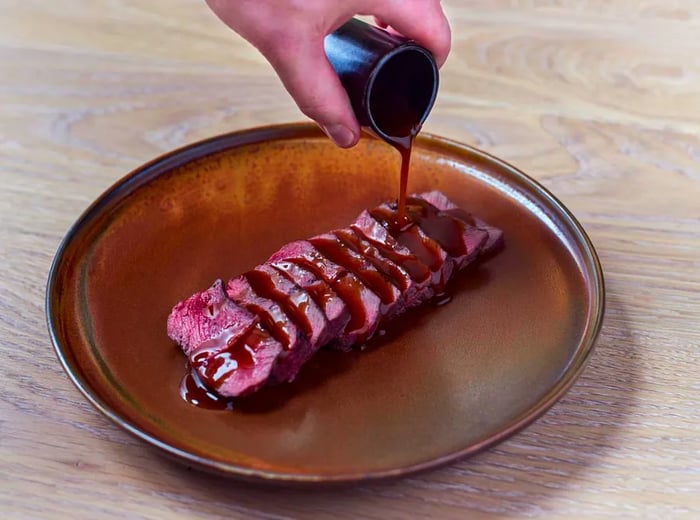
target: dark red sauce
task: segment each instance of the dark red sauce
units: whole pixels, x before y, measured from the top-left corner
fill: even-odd
[[[467,254],[467,250],[463,239],[465,228],[464,223],[458,219],[448,214],[442,212],[421,198],[412,197],[408,199],[407,216],[410,220],[418,225],[428,237],[435,241],[450,255],[456,257],[462,256]]]
[[[394,139],[391,143],[399,152],[401,156],[400,185],[398,204],[398,211],[394,225],[399,228],[403,227],[407,224],[406,213],[406,199],[409,170],[412,147],[415,135],[419,132],[420,127],[414,126],[410,131],[409,136]]]
[[[315,281],[301,285],[311,296],[314,301],[323,309],[325,308],[336,295],[335,291],[331,288],[329,284],[317,277]],[[305,276],[305,273],[300,273],[304,268],[288,261],[282,261],[271,264],[291,281],[295,283],[298,278]]]
[[[287,294],[279,290],[276,286],[273,280],[267,273],[255,270],[252,270],[244,274],[253,289],[260,296],[275,301],[283,309],[284,313],[297,324],[308,337],[312,334],[312,327],[306,312],[308,305],[308,294],[303,291],[298,291],[294,294]],[[288,318],[284,316],[285,322]]]
[[[238,337],[234,337],[225,332],[219,336],[206,341],[190,358],[190,370],[182,380],[180,391],[182,398],[189,403],[200,407],[214,409],[232,409],[232,399],[222,397],[216,392],[231,374],[238,370],[250,369],[255,367],[255,353],[260,346],[270,338],[268,332],[258,323],[250,330]]]
[[[269,337],[267,332],[258,324],[249,331],[239,337],[233,337],[225,332],[219,336],[204,342],[191,357],[190,361],[193,367],[199,374],[202,380],[209,388],[218,389],[222,382],[234,371],[240,369],[248,369],[255,366],[255,353],[260,344]]]
[[[412,253],[408,256],[398,252],[389,244],[380,240],[365,236],[362,232],[352,226],[353,232],[363,239],[367,240],[378,249],[381,254],[385,257],[404,268],[412,279],[418,282],[423,282],[430,278],[431,274],[429,268]]]
[[[423,74],[421,68],[416,68],[414,63],[404,61],[400,59],[390,63],[376,79],[374,84],[370,106],[374,123],[381,131],[385,140],[399,152],[401,159],[399,197],[398,202],[398,209],[394,226],[400,229],[405,222],[406,197],[411,153],[414,139],[421,129],[421,118],[426,108],[424,99],[426,90],[431,87],[424,83],[427,77]],[[395,82],[396,77],[405,78],[408,80],[398,88]]]
[[[238,303],[259,317],[261,322],[270,333],[272,337],[282,344],[283,348],[289,349],[291,344],[291,332],[289,326],[289,322],[287,317],[279,306],[271,306],[268,310],[256,304],[242,302]]]
[[[375,268],[370,268],[366,259],[347,247],[336,238],[331,239],[323,238],[313,238],[309,240],[324,256],[356,275],[358,279],[376,294],[378,295],[382,303],[392,303],[395,297],[393,292],[394,286],[380,273]]]
[[[445,305],[452,300],[452,296],[442,291],[441,293],[434,295],[432,299],[428,302],[437,307]]]
[[[377,249],[368,242],[361,240],[359,236],[349,229],[342,229],[334,232],[335,236],[347,247],[368,259],[374,266],[397,286],[402,291],[406,290],[408,285],[405,278],[404,272],[399,269],[395,263],[387,261],[380,255]]]
[[[362,293],[368,289],[351,273],[347,272],[337,277],[332,279],[327,276],[325,272],[325,267],[319,267],[318,260],[324,258],[319,255],[308,255],[303,258],[295,259],[293,261],[316,275],[326,281],[346,304],[350,312],[350,321],[346,327],[345,332],[351,332],[360,328],[365,324],[366,318],[365,308],[362,302]],[[309,258],[315,258],[316,262]],[[328,260],[323,260],[322,264]]]
[[[431,272],[435,272],[442,268],[443,261],[441,252],[436,243],[425,236],[417,229],[413,222],[410,221],[401,228],[394,227],[397,220],[397,209],[392,208],[387,205],[383,205],[370,211],[370,215],[385,226],[390,233],[399,243],[407,248],[423,263],[428,266]]]
[[[200,378],[196,371],[191,366],[181,381],[180,388],[180,394],[183,400],[190,404],[201,408],[213,410],[233,410],[233,400],[222,397],[207,388]]]

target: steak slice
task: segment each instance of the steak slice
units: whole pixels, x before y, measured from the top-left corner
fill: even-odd
[[[396,230],[391,230],[392,227],[396,227],[395,222],[397,215],[397,210],[388,203],[384,203],[370,211],[370,215],[390,230],[396,241],[408,248],[421,261],[431,269],[431,284],[435,293],[442,293],[445,285],[455,269],[455,262],[440,245],[439,243],[427,236],[418,225],[409,225]]]
[[[354,233],[361,238],[365,239],[371,244],[376,247],[379,253],[406,271],[414,282],[416,288],[414,293],[406,293],[404,300],[405,310],[417,306],[430,299],[434,296],[434,289],[432,285],[433,274],[429,267],[425,264],[410,250],[395,239],[384,226],[371,216],[368,211],[363,211],[351,226]]]
[[[281,272],[297,285],[308,292],[325,315],[327,322],[326,335],[319,340],[320,345],[324,345],[339,335],[350,320],[350,312],[347,306],[328,283],[318,277],[310,271],[292,262],[283,260],[269,263]]]
[[[442,211],[461,220],[467,224],[475,227],[487,233],[488,237],[478,255],[484,255],[492,253],[498,250],[503,244],[503,231],[470,214],[452,202],[440,191],[434,190],[434,191],[423,193],[418,196],[430,203],[437,208]]]
[[[247,395],[257,390],[268,382],[273,368],[278,357],[283,351],[282,345],[269,334],[258,322],[252,329],[238,338],[227,331],[202,343],[189,356],[190,363],[206,386],[224,397],[233,397]]]
[[[407,198],[407,215],[425,234],[439,243],[456,265],[457,269],[463,268],[478,255],[489,237],[488,233],[446,212],[442,211],[420,196],[412,196]]]
[[[384,314],[384,319],[390,319],[399,315],[405,311],[408,306],[408,302],[418,299],[423,300],[417,293],[421,290],[418,283],[414,281],[406,270],[381,254],[379,250],[359,234],[350,228],[335,230],[335,235],[342,243],[346,247],[365,258],[399,289],[399,295],[392,309]]]
[[[406,247],[398,243],[385,227],[370,215],[368,211],[364,210],[350,227],[360,238],[364,239],[377,248],[381,255],[395,263],[407,272],[415,283],[422,289],[430,290],[431,274],[430,268]]]
[[[217,280],[208,290],[194,295],[175,306],[168,319],[168,335],[180,345],[205,385],[224,396],[235,396],[248,394],[263,386],[267,381],[276,358],[282,350],[282,346],[260,327],[257,316],[236,304],[227,297],[221,280]]]
[[[240,276],[229,281],[226,290],[229,297],[235,302],[258,316],[261,324],[270,335],[282,345],[282,351],[278,356],[270,375],[271,380],[277,382],[292,381],[303,364],[313,352],[309,340],[297,326],[286,314],[280,305],[271,299],[260,296],[253,289],[245,276]]]
[[[391,314],[397,302],[401,296],[399,289],[365,257],[343,244],[335,234],[331,233],[314,237],[308,240],[317,250],[327,258],[346,269],[357,277],[362,283],[379,297],[381,301],[379,312],[383,318]]]
[[[225,332],[228,337],[236,339],[252,329],[259,319],[254,314],[236,304],[227,297],[221,280],[216,280],[208,290],[196,294],[177,304],[172,310],[167,321],[167,330],[168,336],[180,345],[184,352],[188,356],[204,342],[219,336]]]
[[[272,266],[268,264],[263,264],[256,267],[245,275],[248,281],[257,294],[270,299],[279,304],[289,318],[301,329],[308,339],[314,351],[320,348],[321,344],[330,340],[327,336],[327,329],[328,323],[325,316],[308,292],[297,285]]]
[[[349,309],[350,319],[347,325],[332,344],[333,347],[342,350],[349,350],[353,344],[358,344],[364,342],[375,332],[381,318],[380,309],[381,302],[379,297],[362,283],[353,273],[325,257],[309,241],[297,241],[288,244],[272,255],[268,262],[288,261],[296,264],[310,271],[328,284],[345,303]]]

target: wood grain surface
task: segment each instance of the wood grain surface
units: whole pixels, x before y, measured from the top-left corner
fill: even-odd
[[[77,392],[59,366],[46,331],[43,301],[47,271],[60,239],[84,208],[121,175],[166,150],[201,138],[254,125],[302,119],[264,59],[211,16],[203,2],[182,0],[0,1],[0,356],[0,517],[10,519],[101,518],[367,518],[700,518],[700,5],[697,0],[470,0],[445,2],[454,30],[454,50],[442,73],[442,91],[425,130],[476,145],[517,165],[548,187],[579,217],[599,251],[607,278],[608,298],[605,325],[591,363],[573,389],[534,425],[487,452],[436,471],[390,483],[318,491],[257,488],[190,471],[168,461],[103,418]]]

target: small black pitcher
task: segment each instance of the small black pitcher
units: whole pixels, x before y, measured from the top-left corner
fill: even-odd
[[[424,122],[431,110],[437,94],[439,82],[438,66],[433,56],[429,51],[410,40],[395,35],[354,18],[325,38],[324,44],[326,54],[348,94],[356,116],[361,125],[388,142],[414,134]]]

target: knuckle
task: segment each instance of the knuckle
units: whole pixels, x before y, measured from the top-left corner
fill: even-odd
[[[303,114],[312,119],[319,121],[330,119],[328,117],[329,108],[327,103],[317,97],[313,97],[310,99],[297,100],[298,107]]]

